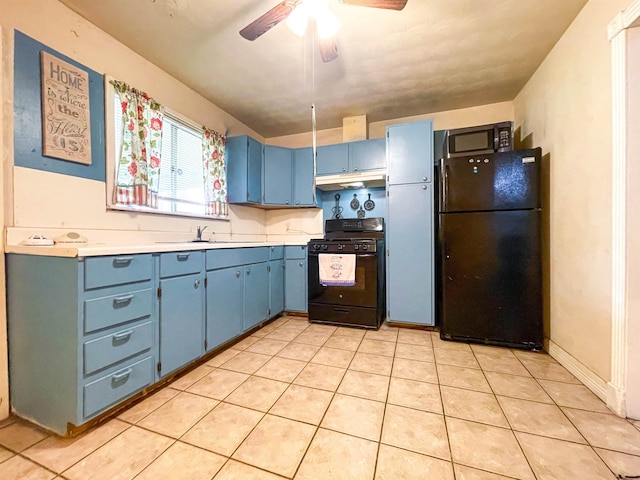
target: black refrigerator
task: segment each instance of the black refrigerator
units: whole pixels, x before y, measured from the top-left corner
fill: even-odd
[[[439,290],[440,336],[446,340],[456,340],[528,349],[541,349],[543,337],[542,313],[541,200],[541,148],[535,149],[441,159],[439,166],[439,208],[438,221],[440,286]]]

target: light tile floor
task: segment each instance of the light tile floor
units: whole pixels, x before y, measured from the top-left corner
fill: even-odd
[[[310,324],[304,318],[282,317],[95,429],[71,440],[50,436],[20,420],[11,419],[0,426],[0,480],[172,479],[206,480],[275,479],[403,480],[418,479],[452,480],[549,479],[567,480],[616,479],[616,474],[640,476],[640,424],[614,416],[601,401],[547,354],[441,341],[437,333],[383,326],[378,332]]]

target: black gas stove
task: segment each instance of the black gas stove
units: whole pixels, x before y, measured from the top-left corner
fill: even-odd
[[[309,318],[311,322],[353,326],[378,329],[384,318],[385,306],[385,278],[384,219],[377,217],[362,219],[339,219],[325,220],[325,238],[311,240],[308,244]],[[319,263],[322,255],[355,255],[355,284],[348,286],[323,284],[320,274]]]

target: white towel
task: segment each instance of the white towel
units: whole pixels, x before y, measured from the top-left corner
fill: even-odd
[[[355,280],[356,254],[319,254],[319,279],[321,284],[325,286],[355,286]]]

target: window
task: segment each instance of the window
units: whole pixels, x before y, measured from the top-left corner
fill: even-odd
[[[176,114],[165,109],[162,130],[161,164],[159,176],[157,208],[118,204],[113,198],[113,181],[107,193],[109,207],[116,209],[134,210],[157,213],[220,218],[225,217],[208,214],[205,193],[205,180],[203,172],[203,150],[202,129],[181,118]],[[108,107],[113,116],[113,153],[108,153],[111,173],[108,177],[115,180],[118,174],[117,161],[122,134],[122,119],[120,102],[117,92],[113,91],[113,107]]]

